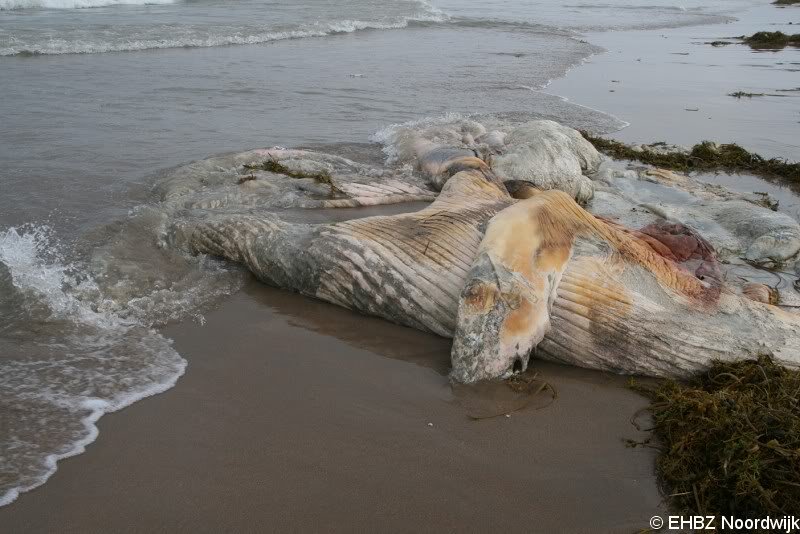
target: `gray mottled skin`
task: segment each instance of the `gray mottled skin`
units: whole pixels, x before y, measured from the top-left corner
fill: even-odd
[[[400,324],[450,337],[454,329],[455,313],[464,278],[482,236],[482,226],[497,212],[510,204],[512,200],[507,194],[475,172],[461,172],[448,181],[436,201],[417,213],[373,217],[331,224],[312,225],[286,223],[273,214],[219,215],[199,222],[179,223],[171,229],[171,243],[197,252],[215,255],[245,264],[261,281],[368,314],[378,316]]]
[[[205,159],[173,170],[159,182],[155,189],[164,206],[177,210],[192,209],[213,212],[252,210],[260,211],[293,208],[344,208],[417,201],[432,201],[437,194],[425,180],[406,171],[380,168],[355,162],[342,157],[314,151],[273,148],[255,150]],[[290,171],[298,174],[325,175],[336,188],[311,177],[298,178],[258,169],[265,161],[277,162]]]
[[[503,376],[526,365],[529,346],[500,351],[497,333],[517,301],[535,302],[546,316],[547,333],[526,332],[539,356],[586,367],[657,376],[681,376],[708,365],[711,358],[736,359],[768,351],[790,366],[800,363],[800,325],[797,315],[741,297],[734,288],[726,288],[715,305],[703,308],[661,286],[647,269],[621,260],[612,248],[601,242],[580,239],[565,271],[542,292],[527,295],[525,285],[517,283],[523,277],[479,252],[486,226],[495,215],[515,203],[496,176],[474,161],[486,147],[467,150],[465,146],[490,136],[476,128],[458,147],[437,147],[427,136],[402,137],[399,163],[410,162],[433,177],[433,189],[442,188],[433,204],[415,213],[374,217],[329,224],[292,224],[269,212],[276,190],[282,206],[329,207],[354,205],[352,192],[332,200],[310,183],[310,190],[299,189],[293,178],[266,173],[240,184],[241,164],[267,156],[326,163],[337,184],[354,183],[371,192],[372,202],[396,202],[434,195],[430,186],[415,173],[376,170],[306,151],[253,151],[198,172],[178,172],[166,180],[161,197],[177,206],[166,236],[171,245],[197,253],[207,253],[242,263],[264,282],[414,328],[455,338],[453,353],[453,378],[465,382]],[[534,167],[542,156],[550,167],[587,169],[595,165],[594,156],[580,155],[587,149],[570,136],[548,124],[528,130],[551,136],[545,158],[539,149],[518,150]],[[506,295],[499,305],[464,327],[456,324],[459,307],[477,283]],[[594,200],[599,212],[623,222],[632,207],[646,202],[629,202],[630,191],[601,180],[602,197]],[[763,222],[753,223],[761,234],[750,241],[735,221],[726,226],[747,255],[762,235],[791,234],[800,227],[755,210]],[[502,151],[517,153],[503,142],[515,138],[490,131],[494,159]],[[563,189],[579,201],[579,193],[566,178]],[[532,181],[536,173],[525,173],[518,157],[516,172]],[[701,200],[723,203],[732,199],[716,197]],[[714,220],[718,227],[728,224],[722,215]],[[566,154],[570,162],[558,162],[558,153]],[[682,186],[676,192],[697,194]],[[527,239],[511,230],[513,239]],[[468,339],[479,340],[471,348]],[[264,185],[245,185],[260,180]]]
[[[485,125],[466,119],[446,124],[437,124],[413,128],[398,128],[386,139],[388,151],[396,161],[407,162],[418,161],[421,154],[431,147],[438,147],[439,154],[456,155],[478,155],[490,164],[495,175],[502,181],[525,181],[542,190],[557,189],[567,192],[580,204],[584,204],[592,198],[595,186],[589,175],[597,171],[601,161],[601,156],[588,141],[584,139],[578,131],[549,120],[537,120],[516,124],[492,124],[490,120]],[[434,172],[434,183],[440,180]]]
[[[683,175],[661,170],[656,171],[644,168],[622,171],[615,167],[604,166],[596,177],[595,197],[588,208],[595,214],[618,220],[629,227],[640,227],[659,220],[675,220],[692,227],[711,243],[722,261],[741,259],[757,265],[769,267],[778,266],[796,257],[800,249],[800,224],[787,214],[767,209],[755,202],[752,196],[738,194],[721,187],[702,183]]]
[[[552,121],[534,121],[513,129],[505,139],[506,148],[492,159],[492,169],[504,180],[525,180],[542,190],[557,189],[567,192],[580,204],[588,202],[594,196],[594,185],[592,180],[585,175],[597,171],[601,160],[600,156],[591,144],[577,131]]]

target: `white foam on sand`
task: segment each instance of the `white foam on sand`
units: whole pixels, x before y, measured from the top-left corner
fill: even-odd
[[[123,408],[141,399],[170,389],[185,371],[187,362],[172,348],[170,341],[148,327],[104,309],[102,305],[81,296],[93,291],[93,282],[60,259],[47,228],[31,227],[24,230],[13,228],[0,232],[0,266],[10,277],[10,286],[0,287],[0,311],[10,324],[17,323],[14,342],[22,343],[19,332],[30,323],[41,325],[52,323],[69,333],[68,342],[59,342],[51,346],[34,339],[34,344],[20,346],[24,357],[4,359],[0,363],[0,396],[4,402],[19,409],[28,408],[23,419],[6,421],[0,450],[5,470],[20,473],[15,486],[0,488],[0,506],[13,502],[20,494],[44,483],[55,471],[58,460],[82,453],[98,436],[96,422],[103,415]],[[56,451],[41,451],[35,445],[40,433],[54,433],[62,441]],[[3,302],[2,295],[17,294],[17,300]],[[37,350],[33,353],[26,353],[29,346]]]
[[[65,452],[46,456],[43,461],[47,469],[34,483],[12,488],[0,495],[0,506],[8,505],[17,499],[20,493],[32,490],[46,482],[57,471],[57,461],[83,453],[88,445],[95,441],[99,434],[96,422],[105,414],[119,410],[147,397],[161,393],[173,387],[185,372],[187,362],[181,358],[181,364],[174,374],[163,382],[154,384],[149,388],[116,399],[112,402],[94,398],[87,398],[80,404],[80,408],[91,410],[90,414],[81,420],[82,424],[86,431],[85,437],[74,442],[71,448]]]

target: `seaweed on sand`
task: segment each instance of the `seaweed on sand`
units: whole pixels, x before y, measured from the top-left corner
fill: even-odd
[[[792,5],[800,3],[800,0],[774,0],[772,3],[775,5]]]
[[[750,93],[742,91],[737,91],[733,93],[729,93],[728,96],[731,96],[737,98],[745,98],[743,97],[749,98],[763,96],[768,96],[764,93]]]
[[[679,510],[704,515],[733,515],[739,518],[753,518],[800,513],[800,372],[777,365],[770,356],[761,356],[756,360],[733,362],[715,362],[707,372],[698,375],[687,384],[666,380],[659,385],[646,387],[634,384],[634,388],[651,399],[650,410],[653,420],[653,431],[660,442],[661,453],[657,461],[658,474],[668,490],[671,503]]]
[[[659,146],[653,145],[634,148],[622,142],[595,136],[582,132],[585,138],[593,144],[596,149],[615,159],[635,160],[658,167],[684,172],[705,171],[749,172],[766,177],[777,177],[800,182],[800,163],[792,162],[777,158],[766,158],[748,151],[736,144],[721,144],[705,141],[695,145],[688,151],[680,150],[669,151]]]
[[[324,170],[313,172],[305,172],[292,169],[273,158],[270,158],[261,163],[251,164],[245,164],[244,168],[248,170],[262,170],[287,176],[291,178],[306,178],[313,179],[319,183],[329,185],[331,196],[335,194],[345,194],[336,186],[330,173]]]
[[[800,34],[785,34],[779,31],[772,32],[762,31],[749,36],[741,36],[742,41],[752,48],[761,49],[780,49],[789,46],[793,46],[800,47]]]

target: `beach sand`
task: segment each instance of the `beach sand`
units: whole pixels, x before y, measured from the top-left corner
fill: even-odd
[[[476,420],[468,418],[469,391],[455,395],[448,381],[449,341],[252,282],[245,289],[206,315],[206,324],[184,323],[164,329],[190,363],[186,374],[170,392],[146,399],[99,422],[100,438],[82,455],[60,462],[58,472],[44,485],[0,511],[1,531],[11,533],[349,531],[381,531],[636,532],[662,509],[653,469],[654,449],[625,447],[624,438],[645,438],[629,421],[647,402],[625,387],[627,378],[539,362],[532,365],[559,392],[556,400],[546,408],[547,392],[528,407],[505,416]],[[475,398],[505,406],[504,392],[498,388],[496,396],[484,391]]]

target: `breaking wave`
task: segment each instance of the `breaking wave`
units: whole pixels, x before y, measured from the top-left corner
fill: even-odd
[[[166,4],[173,3],[177,0],[0,0],[0,10],[26,9],[31,8],[60,9],[70,9],[100,7],[115,5],[137,5]]]
[[[55,38],[35,44],[19,44],[10,47],[0,48],[0,56],[30,55],[79,54],[136,51],[153,49],[213,47],[217,46],[259,44],[282,40],[329,36],[373,29],[398,29],[407,27],[413,19],[404,19],[390,22],[375,22],[356,20],[348,20],[331,23],[321,23],[304,27],[296,30],[255,33],[242,33],[238,31],[230,33],[201,35],[189,31],[187,35],[170,39],[142,36],[130,36],[126,39],[117,41],[72,40],[60,38]],[[432,15],[427,19],[416,18],[412,21],[426,21],[435,22],[440,20],[440,16]]]
[[[153,329],[154,325],[192,308],[193,292],[185,288],[198,282],[194,279],[185,284],[175,283],[171,298],[165,299],[163,292],[139,285],[139,293],[128,291],[127,298],[119,298],[119,288],[132,287],[130,276],[125,280],[109,269],[99,277],[109,279],[99,283],[86,265],[69,262],[49,227],[31,226],[0,231],[0,355],[0,428],[4,429],[0,443],[0,506],[13,502],[19,494],[43,484],[55,471],[58,460],[81,453],[98,436],[96,422],[103,415],[123,408],[143,398],[165,391],[173,386],[186,369],[186,362],[172,346],[172,342]],[[208,292],[209,284],[201,285],[197,294]],[[131,274],[132,264],[117,266]],[[237,285],[219,285],[217,293]],[[145,273],[149,262],[141,265],[140,279]],[[161,308],[171,309],[167,317],[159,313]],[[224,267],[216,267],[218,276]]]
[[[449,15],[425,2],[419,2],[411,14],[380,17],[373,20],[348,19],[297,24],[293,27],[279,26],[249,25],[198,25],[178,23],[162,24],[128,24],[109,29],[99,28],[95,31],[90,27],[78,27],[71,29],[63,29],[55,34],[34,32],[28,34],[21,32],[7,38],[0,37],[0,56],[21,56],[118,52],[179,48],[201,48],[236,45],[252,45],[292,39],[310,38],[352,33],[368,30],[389,30],[405,28],[415,23],[438,23],[450,20]],[[14,4],[17,0],[0,0]],[[86,0],[101,2],[106,0]],[[33,3],[37,0],[25,0]]]

